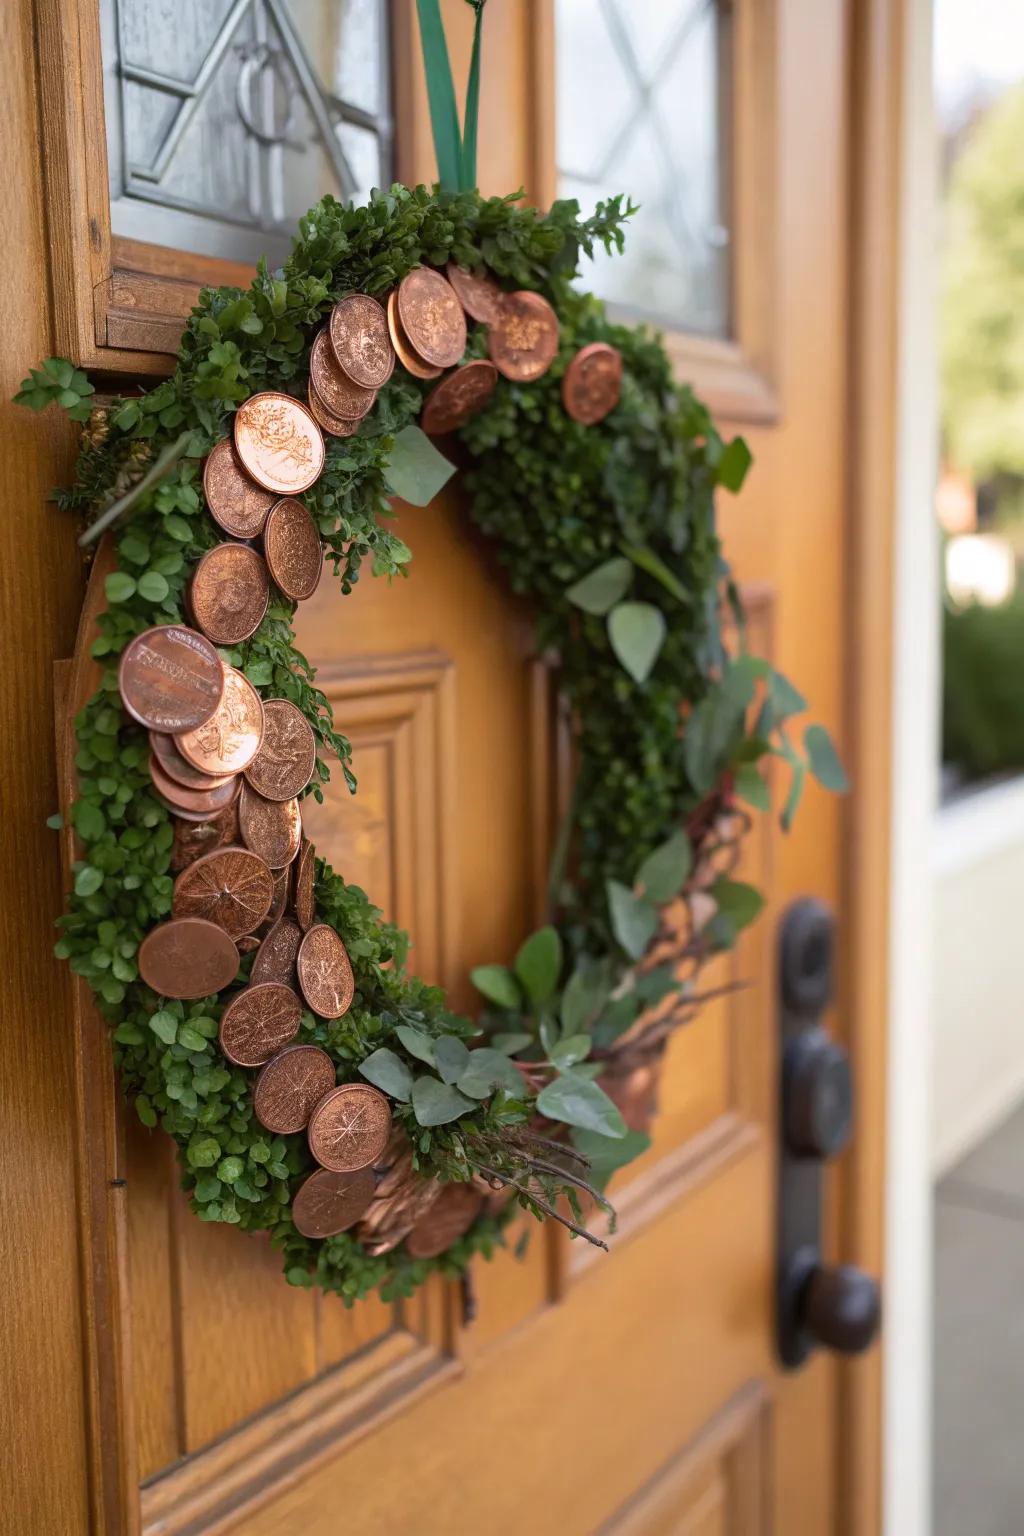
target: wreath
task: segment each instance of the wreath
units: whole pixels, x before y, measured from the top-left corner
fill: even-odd
[[[147,391],[97,404],[85,374],[60,358],[34,369],[17,399],[37,410],[55,401],[84,426],[75,482],[57,498],[114,545],[94,654],[104,669],[100,689],[76,718],[78,796],[68,811],[80,852],[56,953],[88,982],[109,1025],[116,1068],[141,1121],[173,1136],[195,1215],[269,1233],[290,1282],[355,1298],[408,1296],[433,1270],[459,1275],[477,1252],[489,1256],[517,1206],[604,1246],[587,1227],[611,1174],[645,1149],[665,1041],[703,1002],[700,973],[757,916],[763,898],[733,872],[750,811],[769,808],[765,762],[780,757],[791,771],[782,824],[791,822],[808,768],[829,788],[843,788],[843,772],[823,727],[793,728],[806,703],[789,681],[746,650],[742,606],[715,533],[715,493],[740,489],[751,458],[742,438],[723,442],[706,408],[679,382],[657,336],[613,322],[599,301],[573,287],[581,256],[621,249],[630,207],[615,197],[586,219],[566,200],[542,214],[515,197],[483,199],[471,168],[440,153],[442,184],[377,191],[359,208],[326,197],[301,220],[291,257],[279,271],[260,265],[250,289],[204,289],[185,329],[174,375]],[[553,851],[546,922],[506,964],[482,964],[471,974],[484,1002],[477,1021],[453,1014],[442,993],[407,972],[408,938],[300,839],[299,799],[321,794],[335,763],[356,792],[350,748],[294,639],[295,558],[309,575],[309,534],[347,596],[360,579],[405,579],[412,553],[389,525],[392,496],[426,505],[454,470],[422,428],[443,435],[460,466],[467,510],[536,614],[537,649],[550,659],[573,722],[574,787]],[[301,783],[269,788],[264,750],[211,791],[210,757],[194,753],[167,779],[189,730],[172,737],[140,707],[128,658],[155,654],[147,679],[177,673],[160,646],[183,634],[212,680],[206,717],[225,707],[225,677],[258,701],[261,734],[285,720],[311,745]],[[273,456],[300,412],[320,469],[302,492],[250,482],[252,440]],[[237,642],[217,626],[217,561],[266,581],[263,617]],[[362,324],[368,316],[375,346],[388,296],[398,366],[377,386]],[[146,963],[176,924],[200,923],[169,965]],[[224,796],[220,809],[187,812],[189,793]],[[338,417],[345,390],[370,408]],[[212,470],[240,478],[226,501]],[[281,419],[258,415],[273,396],[284,404]],[[262,859],[270,835],[285,852]]]

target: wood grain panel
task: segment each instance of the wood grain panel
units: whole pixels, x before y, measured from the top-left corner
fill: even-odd
[[[138,1448],[139,1478],[145,1480],[175,1461],[185,1447],[179,1374],[169,1192],[174,1180],[174,1150],[171,1142],[161,1130],[148,1131],[133,1113],[125,1116],[127,1155],[132,1174],[127,1204],[128,1279],[133,1321],[133,1347],[131,1383]]]

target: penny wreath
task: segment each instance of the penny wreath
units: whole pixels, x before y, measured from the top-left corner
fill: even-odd
[[[199,1218],[270,1233],[291,1283],[357,1297],[407,1295],[434,1270],[459,1275],[477,1252],[489,1256],[517,1205],[604,1246],[592,1226],[609,1176],[647,1147],[660,1061],[671,1033],[701,1008],[700,972],[757,916],[763,898],[733,873],[751,809],[768,810],[767,761],[788,764],[787,827],[809,770],[828,788],[844,788],[843,770],[822,726],[793,727],[806,704],[792,684],[745,648],[742,607],[715,533],[715,493],[739,490],[751,458],[743,440],[722,441],[705,407],[675,377],[658,337],[611,321],[601,303],[573,286],[581,253],[621,249],[627,208],[614,198],[585,220],[571,201],[540,214],[515,197],[486,199],[450,174],[435,188],[395,186],[356,208],[326,197],[301,221],[290,260],[277,272],[261,265],[250,289],[204,290],[185,330],[175,373],[151,390],[96,406],[85,374],[57,358],[32,371],[17,399],[38,410],[55,401],[85,425],[74,485],[58,499],[114,544],[94,654],[104,668],[101,688],[76,718],[78,797],[68,811],[80,853],[56,951],[94,990],[125,1090],[146,1126],[159,1125],[178,1142],[183,1185]],[[360,579],[406,576],[411,552],[389,525],[392,496],[424,506],[454,471],[436,436],[460,464],[467,511],[537,615],[537,649],[550,658],[573,728],[575,783],[553,850],[547,921],[510,959],[472,971],[484,1004],[476,1021],[452,1013],[442,992],[407,973],[408,938],[315,853],[302,831],[301,803],[339,768],[354,793],[350,748],[293,637],[292,618],[328,563],[346,596]]]

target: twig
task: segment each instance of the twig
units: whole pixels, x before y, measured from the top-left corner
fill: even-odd
[[[590,1160],[569,1144],[560,1142],[548,1137],[543,1136],[523,1128],[517,1128],[509,1139],[517,1141],[526,1141],[566,1156],[584,1166],[589,1166]]]
[[[132,506],[150,489],[167,475],[183,455],[191,439],[192,432],[181,433],[174,443],[167,445],[144,476],[121,497],[104,511],[96,521],[79,536],[78,545],[85,548],[92,542],[124,512]]]
[[[501,1173],[480,1162],[473,1165],[486,1177],[497,1179],[500,1183],[514,1188],[551,1217],[559,1222],[574,1234],[583,1238],[591,1244],[609,1252],[607,1243],[593,1235],[584,1228],[562,1214],[543,1198],[517,1180]]]

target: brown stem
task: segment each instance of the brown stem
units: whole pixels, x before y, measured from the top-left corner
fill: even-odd
[[[481,1163],[475,1163],[476,1168],[487,1177],[498,1179],[501,1183],[514,1188],[522,1194],[531,1202],[576,1235],[583,1238],[592,1245],[608,1251],[608,1245],[569,1218],[564,1216],[543,1198],[517,1180],[488,1167]]]

